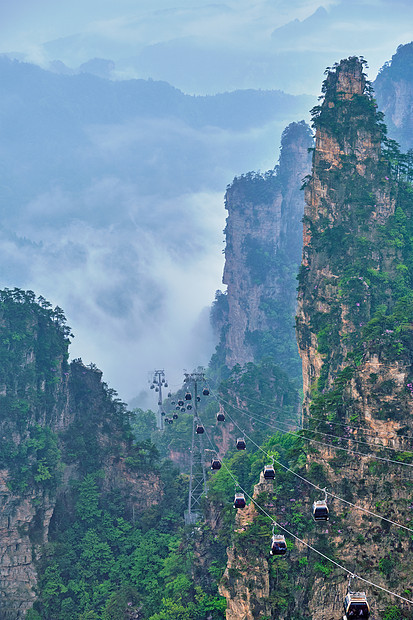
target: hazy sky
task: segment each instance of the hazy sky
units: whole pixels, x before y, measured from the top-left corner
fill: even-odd
[[[275,164],[279,145],[272,142],[288,122],[302,118],[287,118],[276,126],[240,131],[205,126],[196,131],[181,121],[162,119],[150,123],[146,120],[84,127],[89,143],[87,156],[92,164],[105,161],[105,167],[94,168],[83,188],[66,189],[71,179],[55,177],[44,182],[53,189],[25,188],[29,197],[19,208],[25,215],[16,226],[4,218],[0,232],[0,260],[9,267],[9,278],[0,285],[33,289],[64,309],[76,336],[71,353],[102,368],[105,380],[128,400],[145,387],[146,369],[164,366],[172,383],[178,384],[183,370],[207,363],[213,347],[207,319],[208,307],[221,284],[225,186],[235,175]],[[235,0],[211,3],[193,0],[0,0],[0,51],[60,72],[78,72],[80,65],[96,58],[112,60],[113,64],[88,65],[111,79],[148,78],[167,81],[188,94],[209,94],[247,88],[284,90],[293,94],[319,94],[325,67],[350,55],[363,55],[369,63],[371,80],[400,44],[412,41],[413,2],[406,0]],[[192,146],[186,157],[196,159],[212,178],[194,188],[184,175],[185,161],[181,164],[183,190],[163,195],[155,180],[153,195],[143,192],[141,180],[146,169],[139,160],[147,154],[146,166],[171,171],[177,143]],[[228,178],[221,162],[237,144],[240,168],[228,166]],[[137,170],[136,178],[126,182],[119,169],[125,161]],[[82,152],[72,169],[83,177],[89,170],[82,163]],[[62,224],[56,223],[64,212],[75,214]],[[129,143],[135,145],[128,159]],[[215,166],[220,177],[212,179]],[[15,152],[16,166],[22,160]],[[1,130],[13,131],[7,124]]]
[[[64,3],[52,0],[2,0],[0,7],[0,51],[26,54],[28,59],[43,64],[57,59],[74,68],[94,57],[113,59],[116,65],[112,77],[150,77],[167,81],[187,92],[210,93],[237,88],[280,88],[293,92],[318,92],[320,70],[348,55],[361,54],[369,61],[372,79],[382,64],[395,52],[397,45],[412,40],[413,3],[408,0],[233,0],[211,3],[199,0],[73,0]]]

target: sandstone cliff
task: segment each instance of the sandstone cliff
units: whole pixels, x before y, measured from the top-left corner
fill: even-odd
[[[225,233],[226,237],[225,262],[223,281],[227,286],[227,294],[216,299],[221,313],[216,310],[217,322],[221,330],[221,346],[224,351],[224,361],[228,367],[261,359],[264,355],[273,354],[286,369],[297,371],[297,357],[292,324],[296,302],[296,284],[295,277],[301,251],[301,220],[303,212],[303,194],[300,190],[303,178],[309,171],[310,157],[308,150],[312,145],[311,133],[304,122],[291,124],[283,133],[279,166],[265,174],[249,173],[235,179],[227,189],[225,202],[228,215]]]
[[[411,521],[408,505],[412,481],[411,468],[358,455],[365,453],[386,459],[411,461],[412,437],[412,338],[411,243],[408,238],[412,214],[409,184],[388,156],[385,130],[363,71],[363,61],[351,57],[330,69],[323,87],[324,103],[313,110],[316,138],[312,172],[307,184],[304,224],[304,247],[300,279],[297,333],[303,367],[305,427],[314,431],[305,435],[322,443],[313,444],[308,459],[308,468],[314,463],[321,464],[325,483],[337,495],[405,525]],[[378,520],[334,502],[334,509],[345,537],[330,535],[330,549],[348,568],[384,587],[402,593],[412,579],[409,557],[410,542],[406,532],[392,526],[390,530]],[[344,577],[336,575],[326,590],[317,578],[309,593],[309,609],[313,618],[333,618],[338,616],[345,588]],[[370,590],[374,614],[381,618],[380,611],[392,601],[379,591]],[[386,533],[381,545],[377,545],[380,532]],[[336,447],[330,448],[322,444],[334,443]],[[397,552],[397,568],[394,556],[395,548]]]
[[[412,529],[413,397],[413,281],[412,274],[413,204],[409,172],[400,165],[403,158],[386,138],[386,132],[363,69],[363,60],[349,57],[329,70],[323,86],[323,102],[312,110],[316,137],[311,176],[307,177],[303,257],[299,275],[297,337],[302,360],[304,396],[303,439],[285,435],[267,440],[280,455],[279,460],[300,475],[302,479],[278,467],[274,487],[256,496],[266,515],[250,507],[243,513],[252,518],[251,524],[237,522],[221,591],[228,599],[227,620],[243,620],[250,618],[338,620],[342,615],[349,574],[305,545],[307,544],[362,578],[412,600],[411,532],[394,524],[400,524]],[[351,588],[366,591],[375,620],[411,618],[412,606],[356,578]],[[269,521],[271,517],[303,542],[285,534],[290,547],[288,555],[268,563]],[[317,523],[312,520],[312,502],[324,495],[306,482],[327,489],[331,520]]]
[[[128,419],[124,406],[115,398],[115,394],[102,381],[102,373],[95,367],[85,367],[80,359],[68,364],[69,331],[60,308],[53,310],[44,299],[36,300],[34,294],[17,290],[2,291],[0,297],[0,489],[1,501],[0,524],[0,615],[2,619],[12,620],[23,617],[36,599],[37,563],[49,538],[49,527],[56,527],[59,516],[73,512],[73,492],[70,482],[100,468],[103,473],[100,479],[103,493],[118,488],[124,497],[126,517],[158,502],[163,494],[157,475],[134,472],[126,461],[133,453],[128,432]]]
[[[400,45],[390,61],[383,66],[374,82],[374,88],[379,107],[385,115],[386,124],[388,128],[389,136],[399,142],[403,150],[413,149],[413,42],[405,45]]]

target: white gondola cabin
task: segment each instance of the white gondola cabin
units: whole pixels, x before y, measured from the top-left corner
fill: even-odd
[[[329,511],[326,500],[318,500],[313,503],[313,517],[315,521],[325,521],[329,520]]]
[[[235,493],[234,502],[234,508],[244,508],[246,505],[245,497],[243,493],[237,492]]]
[[[273,534],[271,544],[270,554],[273,555],[285,555],[287,551],[287,547],[284,535],[279,535]]]
[[[349,620],[353,618],[362,618],[367,619],[370,615],[370,609],[365,592],[348,592],[344,600],[344,619]]]
[[[266,465],[264,466],[263,475],[265,479],[275,479],[275,470],[273,465]]]
[[[246,445],[245,440],[244,438],[238,438],[236,444],[237,451],[238,450],[244,450],[246,449]]]

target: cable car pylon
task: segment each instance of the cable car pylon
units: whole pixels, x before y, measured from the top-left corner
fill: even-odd
[[[158,396],[158,402],[157,400],[158,407],[156,415],[156,425],[158,430],[164,430],[164,419],[162,415],[163,409],[162,387],[168,388],[168,384],[166,380],[164,370],[155,370],[153,373],[153,379],[150,388],[155,390]]]
[[[205,377],[203,372],[195,372],[193,373],[185,373],[185,381],[188,387],[188,394],[190,385],[193,384],[193,398],[194,408],[191,449],[190,458],[190,471],[188,501],[188,509],[184,512],[185,525],[194,525],[201,517],[202,513],[200,509],[201,500],[202,496],[207,494],[207,482],[204,453],[203,436],[203,428],[198,417],[198,383],[205,383]],[[202,427],[202,431],[198,432],[200,427]]]

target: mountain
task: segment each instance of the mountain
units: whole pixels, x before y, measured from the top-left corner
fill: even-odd
[[[302,432],[288,434],[287,429],[269,437],[261,447],[261,465],[275,458],[275,482],[263,478],[250,489],[255,457],[244,458],[242,466],[233,466],[233,476],[254,500],[244,511],[237,510],[227,565],[219,590],[228,600],[227,620],[258,617],[331,619],[343,616],[343,601],[347,591],[365,591],[372,616],[385,619],[410,617],[411,611],[411,489],[412,443],[412,257],[412,174],[405,157],[386,136],[386,130],[364,70],[365,61],[352,56],[329,69],[323,85],[323,101],[311,111],[316,134],[311,173],[306,181],[303,256],[299,275],[297,336],[303,367],[304,415]],[[268,557],[273,529],[287,539],[288,556]],[[327,499],[329,521],[316,521],[312,518],[314,501]]]
[[[403,150],[413,149],[413,116],[412,112],[413,96],[413,42],[405,45],[400,45],[390,61],[382,67],[374,83],[374,87],[379,108],[383,111],[390,136],[398,142]]]
[[[44,71],[38,67],[0,57],[2,96],[0,106],[0,209],[2,220],[0,231],[0,253],[4,266],[1,286],[33,289],[64,308],[79,338],[73,343],[72,353],[105,367],[105,378],[127,399],[145,390],[147,369],[160,365],[179,369],[208,361],[215,344],[204,312],[218,286],[222,264],[220,251],[223,225],[222,193],[228,181],[240,170],[258,168],[271,158],[285,122],[305,113],[313,99],[306,97],[294,97],[278,91],[241,91],[208,97],[189,97],[166,83],[149,80],[109,81],[89,74],[65,75]],[[197,293],[184,299],[176,294],[188,280],[197,282]],[[144,363],[137,351],[143,349],[149,352]],[[180,369],[172,380],[180,380]],[[159,331],[154,342],[152,332]],[[124,359],[121,369],[117,360]]]
[[[313,142],[310,128],[303,122],[290,124],[282,134],[280,161],[278,166],[264,174],[250,173],[237,177],[227,189],[225,203],[228,214],[225,232],[226,241],[223,283],[227,285],[226,295],[218,295],[212,313],[216,329],[222,332],[216,359],[223,356],[225,364],[230,368],[237,364],[244,366],[247,362],[258,361],[266,355],[273,355],[288,373],[299,378],[298,358],[293,327],[296,305],[296,276],[301,255],[302,239],[301,221],[304,209],[304,197],[300,189],[304,178],[309,172],[311,156],[308,151],[312,148]]]

